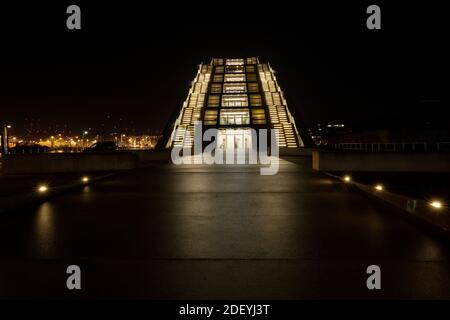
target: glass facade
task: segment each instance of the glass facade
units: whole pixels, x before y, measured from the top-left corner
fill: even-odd
[[[223,85],[223,93],[244,93],[248,90],[247,89],[246,83],[227,83]]]
[[[224,79],[225,82],[242,82],[246,81],[246,76],[245,74],[241,74],[227,73],[229,74],[225,74],[225,78]]]
[[[248,96],[244,94],[226,94],[222,95],[222,100],[221,107],[247,107],[248,105]]]
[[[220,129],[217,143],[227,147],[251,147],[251,128],[258,129],[277,129],[277,142],[280,147],[302,147],[303,143],[298,133],[294,119],[290,113],[274,73],[269,64],[260,62],[255,56],[249,58],[213,58],[210,64],[201,65],[178,118],[174,125],[174,129],[167,146],[181,146],[188,147],[192,146],[192,138],[195,132],[195,121],[202,121],[203,129],[214,128]]]
[[[250,125],[249,110],[247,109],[221,109],[220,114],[220,124],[223,125]]]

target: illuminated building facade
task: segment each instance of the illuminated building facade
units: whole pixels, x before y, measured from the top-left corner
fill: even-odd
[[[251,128],[256,129],[277,129],[277,140],[279,147],[295,148],[305,146],[298,132],[294,119],[289,110],[273,71],[268,63],[260,63],[257,57],[243,59],[231,59],[213,58],[210,64],[201,64],[184,103],[174,124],[169,138],[166,143],[166,147],[193,147],[196,121],[202,121],[202,131],[212,128],[218,129],[217,143],[224,148],[250,148],[252,144]]]

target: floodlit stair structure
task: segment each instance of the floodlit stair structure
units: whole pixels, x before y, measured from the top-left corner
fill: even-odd
[[[251,129],[278,129],[276,138],[279,148],[298,148],[304,146],[304,142],[299,133],[294,118],[290,112],[273,70],[268,63],[260,63],[257,57],[242,59],[231,59],[213,58],[210,64],[201,64],[184,103],[164,142],[164,147],[193,147],[193,140],[195,132],[195,121],[201,121],[203,131],[212,128],[219,129],[217,142],[223,148],[251,148]]]

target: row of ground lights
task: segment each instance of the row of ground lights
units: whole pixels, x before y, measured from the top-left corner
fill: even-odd
[[[441,201],[435,200],[433,200],[429,202],[429,204],[430,206],[436,209],[440,209],[443,207],[443,203]],[[381,184],[376,184],[373,188],[377,191],[382,191],[384,190],[384,186]],[[352,181],[352,179],[350,175],[345,175],[343,178],[344,181],[348,183]]]
[[[40,193],[46,193],[49,189],[48,185],[44,184],[42,184],[38,186],[37,191]],[[86,183],[88,183],[90,179],[89,178],[88,176],[84,176],[81,178],[81,182]]]

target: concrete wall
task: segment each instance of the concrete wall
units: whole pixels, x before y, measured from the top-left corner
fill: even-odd
[[[279,151],[279,155],[282,156],[311,156],[312,154],[313,149],[311,148],[304,147],[298,148],[281,148],[280,146]]]
[[[438,209],[432,207],[428,201],[413,198],[383,190],[376,190],[373,185],[368,185],[352,181],[349,182],[345,182],[345,184],[356,188],[375,199],[389,204],[397,208],[418,219],[418,221],[425,222],[433,226],[446,234],[446,236],[450,236],[450,209],[446,207]],[[325,173],[328,175],[343,182],[344,182],[343,178],[330,173]]]
[[[65,153],[29,154],[7,155],[2,158],[2,173],[7,174],[23,174],[46,173],[75,172],[85,172],[108,171],[126,170],[136,168],[138,164],[137,156],[129,152],[119,152],[115,153],[100,153],[96,154],[72,153]]]
[[[129,151],[136,156],[138,161],[140,164],[157,163],[166,163],[171,161],[171,150],[169,149],[165,149],[161,150],[137,150]]]
[[[431,207],[430,204],[423,200],[411,198],[405,196],[392,193],[385,191],[376,191],[373,186],[368,186],[363,184],[353,183],[356,187],[374,197],[384,201],[411,214],[416,217],[425,221],[437,227],[442,231],[449,233],[450,231],[450,217],[448,208],[436,209]]]
[[[76,172],[116,171],[121,170],[127,170],[151,163],[165,163],[170,162],[170,150],[132,150],[128,151],[123,151],[107,153],[53,153],[31,154],[23,154],[7,155],[2,158],[2,173],[7,174],[22,174],[45,173]]]
[[[355,172],[359,171],[388,172],[450,172],[450,154],[446,153],[406,153],[384,152],[325,152],[313,151],[312,156],[313,169],[323,171],[342,171]]]

